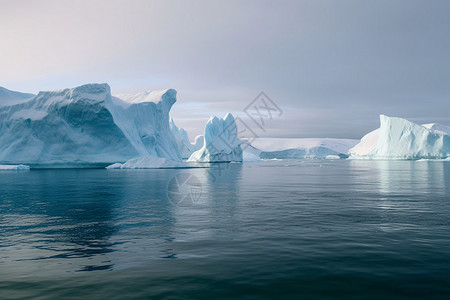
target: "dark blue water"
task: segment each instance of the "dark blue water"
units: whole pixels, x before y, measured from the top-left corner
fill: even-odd
[[[133,170],[34,170],[27,172],[0,172],[0,299],[222,299],[446,299],[450,298],[450,162],[399,162],[286,160],[241,164],[222,164],[211,169]]]

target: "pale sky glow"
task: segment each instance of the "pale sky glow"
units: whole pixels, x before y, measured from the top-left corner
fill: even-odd
[[[377,127],[379,114],[404,117],[417,122],[439,122],[450,125],[450,1],[355,1],[94,1],[67,1],[63,0],[21,1],[0,0],[0,86],[13,90],[32,92],[70,87],[92,82],[108,82],[114,93],[129,93],[152,89],[175,88],[178,92],[178,103],[173,107],[172,115],[177,124],[187,129],[192,138],[201,131],[210,114],[222,116],[229,111],[237,115],[261,91],[265,91],[285,112],[279,120],[274,120],[262,135],[269,137],[336,137],[357,138]]]

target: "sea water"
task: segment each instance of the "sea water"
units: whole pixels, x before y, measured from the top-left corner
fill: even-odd
[[[305,298],[328,299],[450,299],[450,162],[420,161],[290,160],[269,160],[249,163],[214,164],[207,168],[136,170],[67,169],[0,172],[0,299],[162,299],[294,299]]]

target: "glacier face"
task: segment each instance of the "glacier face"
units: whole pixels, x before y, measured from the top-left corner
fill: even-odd
[[[450,137],[448,134],[450,127],[438,124],[428,124],[422,125],[416,124],[405,119],[380,115],[380,128],[373,131],[362,138],[360,143],[354,147],[349,151],[351,159],[440,159],[447,158],[450,153]]]
[[[137,156],[157,156],[176,161],[181,159],[169,126],[169,110],[175,101],[176,91],[168,90],[161,94],[160,102],[155,103],[146,102],[128,103],[112,96],[108,84],[88,84],[79,87],[49,92],[41,92],[26,102],[0,108],[0,164],[26,164],[35,167],[80,166],[104,166],[112,163],[125,161]]]
[[[236,122],[232,114],[228,113],[223,119],[214,116],[209,119],[205,127],[204,138],[204,144],[202,148],[195,152],[189,157],[188,161],[195,162],[242,162],[243,158],[241,145],[242,141],[238,138]]]
[[[16,91],[12,91],[2,87],[0,87],[0,106],[10,105],[17,104],[23,102],[25,102],[35,96],[34,94],[17,92]]]

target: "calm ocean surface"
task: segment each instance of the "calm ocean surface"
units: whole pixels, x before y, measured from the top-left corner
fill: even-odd
[[[318,160],[284,160],[241,164],[220,164],[207,169],[125,170],[35,170],[18,172],[0,171],[0,299],[243,299],[450,299],[450,162]]]

